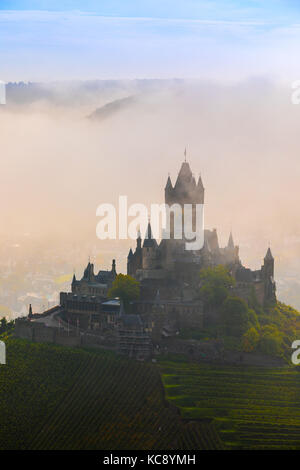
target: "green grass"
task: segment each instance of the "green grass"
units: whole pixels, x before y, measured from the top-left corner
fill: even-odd
[[[125,449],[209,449],[222,448],[222,444],[212,424],[183,421],[176,410],[164,398],[164,392],[157,365],[140,363],[101,350],[93,351],[61,347],[53,345],[32,343],[7,336],[5,340],[7,347],[7,365],[0,366],[0,449],[104,449],[108,450]]]
[[[160,364],[163,382],[168,400],[180,409],[183,417],[202,421],[209,419],[215,424],[220,436],[227,448],[250,449],[300,449],[300,374],[293,368],[276,369],[229,367],[216,367],[191,363],[165,361],[161,359]]]

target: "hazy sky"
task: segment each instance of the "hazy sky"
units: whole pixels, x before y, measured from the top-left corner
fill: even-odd
[[[81,109],[81,96],[74,96],[73,108],[57,106],[41,101],[28,106],[0,108],[0,193],[1,231],[15,234],[27,231],[64,235],[67,240],[85,235],[86,225],[94,232],[96,224],[95,209],[102,202],[114,202],[119,194],[127,194],[132,202],[161,202],[168,171],[174,180],[182,162],[184,146],[188,146],[188,157],[195,172],[201,172],[206,188],[206,223],[209,228],[217,226],[222,244],[227,242],[230,226],[234,229],[235,240],[241,245],[241,256],[248,266],[258,268],[270,240],[276,259],[276,269],[288,274],[292,267],[298,280],[300,273],[300,223],[298,218],[300,165],[299,154],[299,137],[300,107],[291,105],[291,83],[300,79],[300,0],[203,1],[199,0],[74,0],[70,1],[0,0],[0,81],[44,81],[135,78],[186,78],[184,85],[175,85],[167,90],[162,84],[155,94],[142,93],[136,104],[102,122],[93,123],[86,119],[89,112],[111,100],[141,92],[138,88],[125,93],[122,84],[94,98],[89,110]],[[120,259],[125,270],[126,252],[113,247]],[[65,83],[68,92],[72,85]]]
[[[300,41],[300,1],[286,0],[211,1],[187,0],[153,0],[67,1],[1,0],[0,5],[0,79],[5,80],[36,80],[106,78],[167,77],[184,77],[213,78],[222,81],[261,75],[292,81],[300,77],[299,45]]]

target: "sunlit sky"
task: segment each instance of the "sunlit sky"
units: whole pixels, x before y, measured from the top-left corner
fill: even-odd
[[[299,46],[300,42],[300,6],[297,0],[208,1],[194,0],[116,0],[102,1],[90,0],[50,1],[18,0],[14,1],[2,0],[0,4],[0,78],[5,81],[70,79],[171,77],[216,79],[220,81],[237,80],[252,76],[264,76],[291,81],[298,79],[300,75]]]

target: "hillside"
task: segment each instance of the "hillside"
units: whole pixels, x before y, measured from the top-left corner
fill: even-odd
[[[0,383],[0,413],[1,417],[0,438],[0,449],[187,449],[212,449],[223,447],[212,424],[186,423],[180,418],[176,409],[165,402],[162,384],[157,366],[128,360],[103,351],[90,351],[33,343],[9,337],[5,339],[7,347],[7,366],[1,366]]]
[[[180,408],[183,417],[189,419],[212,421],[215,425],[222,440],[227,448],[240,449],[300,449],[300,374],[293,368],[288,367],[273,369],[246,367],[219,367],[182,362],[162,360],[160,366],[167,397],[170,402]]]
[[[300,375],[296,369],[288,366],[274,369],[258,367],[217,366],[187,361],[184,357],[161,358],[158,364],[140,363],[101,350],[93,351],[34,343],[6,336],[7,354],[7,365],[0,368],[0,449],[147,449],[255,449],[300,449]]]

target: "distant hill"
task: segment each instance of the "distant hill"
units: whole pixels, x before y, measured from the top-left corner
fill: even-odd
[[[128,108],[133,105],[137,102],[137,97],[135,96],[131,96],[124,98],[113,101],[108,103],[101,107],[96,109],[89,117],[91,119],[95,120],[99,120],[99,121],[111,116],[123,110]]]
[[[83,105],[97,106],[101,108],[107,103],[109,108],[111,103],[115,101],[117,106],[118,101],[126,103],[127,97],[134,100],[135,95],[140,95],[170,90],[176,90],[181,89],[185,82],[182,80],[137,79],[135,80],[93,80],[57,82],[44,83],[42,82],[10,82],[6,84],[7,100],[7,106],[27,106],[34,103],[42,102],[54,105],[69,107],[77,107]]]

